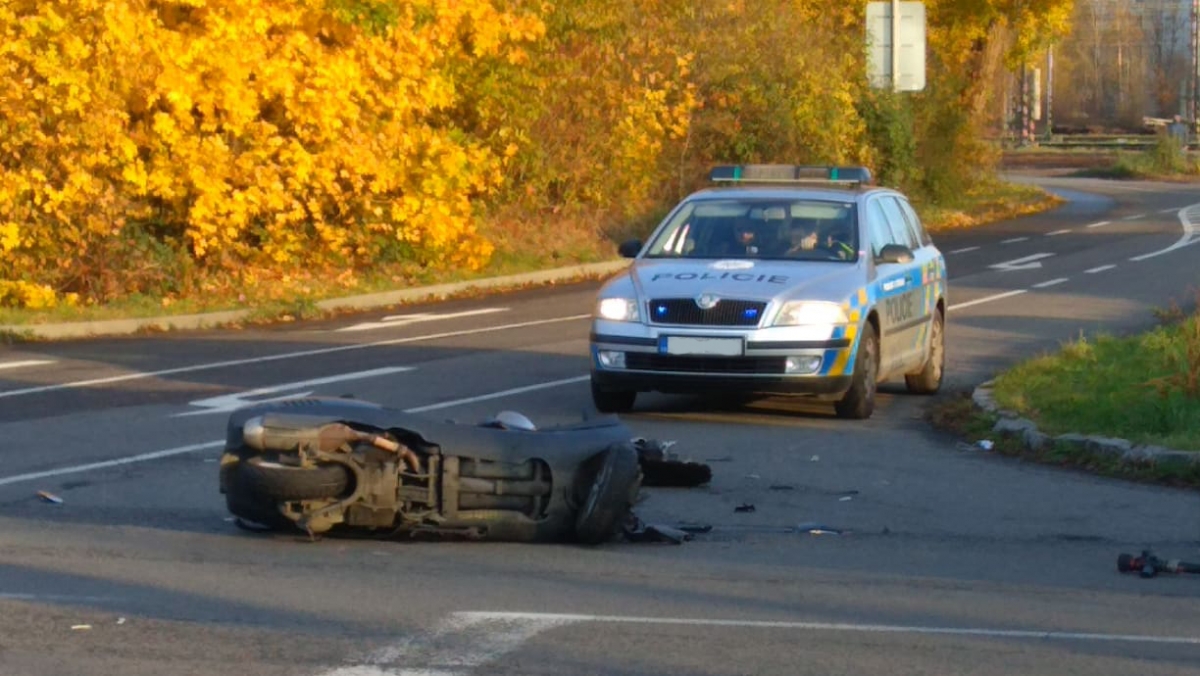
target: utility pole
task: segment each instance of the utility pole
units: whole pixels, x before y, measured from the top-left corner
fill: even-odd
[[[1054,70],[1053,45],[1049,45],[1047,55],[1047,68],[1045,102],[1045,137],[1046,141],[1053,141],[1053,136],[1052,126],[1053,122],[1052,109],[1053,97],[1053,78]]]

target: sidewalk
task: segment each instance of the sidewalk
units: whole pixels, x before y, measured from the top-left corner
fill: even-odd
[[[322,300],[314,304],[322,310],[366,310],[422,301],[440,300],[478,290],[511,290],[525,286],[575,282],[611,274],[628,267],[630,261],[625,258],[600,263],[579,265],[526,273]],[[210,328],[241,320],[253,314],[254,310],[246,309],[183,315],[167,315],[155,317],[21,325],[0,325],[0,331],[37,339],[54,339],[125,335],[148,329],[169,330]]]

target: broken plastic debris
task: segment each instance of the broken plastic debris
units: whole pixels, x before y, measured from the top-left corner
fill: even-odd
[[[749,474],[745,475],[745,478],[754,479],[756,480],[761,478],[761,476],[757,474]]]
[[[811,462],[818,462],[820,458],[819,459],[819,455],[812,455],[810,459]]]
[[[71,628],[73,630],[89,630],[93,627],[89,624],[78,624],[76,625],[72,625]]]
[[[850,501],[852,500],[852,496],[846,495],[848,496],[843,496],[839,498],[839,501]]]
[[[45,501],[54,504],[63,504],[64,501],[62,499],[55,495],[46,491],[37,491],[37,495]]]
[[[117,619],[117,623],[118,625],[122,625],[126,622],[126,618],[122,617]]]
[[[752,512],[756,511],[755,505],[748,503],[744,503],[736,507],[734,511],[737,512]]]
[[[977,443],[978,447],[983,450],[988,451],[992,450],[994,445],[992,441],[984,439],[986,440],[981,440]]]

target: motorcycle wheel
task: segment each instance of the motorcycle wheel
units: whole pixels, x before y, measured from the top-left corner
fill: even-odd
[[[346,469],[339,464],[321,464],[309,469],[286,465],[263,458],[256,457],[239,462],[234,469],[233,485],[241,496],[253,496],[273,501],[311,500],[337,497],[346,491],[350,483],[350,478]]]
[[[601,543],[612,537],[633,506],[641,479],[637,451],[630,443],[613,444],[588,464],[599,464],[593,476],[592,483],[576,519],[575,528],[576,538],[579,542],[592,545]]]

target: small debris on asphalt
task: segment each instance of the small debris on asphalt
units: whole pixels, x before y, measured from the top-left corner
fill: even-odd
[[[993,441],[984,439],[977,442],[977,446],[983,450],[988,451],[992,450],[994,446]]]
[[[839,535],[844,533],[844,530],[829,527],[815,522],[801,523],[795,528],[798,532],[816,535]]]
[[[843,496],[839,498],[839,501],[850,501],[852,500],[852,496],[846,495],[848,496]]]
[[[37,494],[43,501],[54,504],[62,504],[64,503],[63,499],[47,491],[39,490]]]
[[[117,623],[118,625],[122,625],[126,622],[126,618],[122,617],[117,619]]]
[[[769,486],[769,490],[783,491],[787,491],[794,490],[794,486],[785,484],[776,484]]]
[[[761,479],[761,476],[757,474],[748,474],[744,476],[747,478],[756,480]]]
[[[736,507],[734,511],[737,512],[755,512],[756,510],[755,505],[748,503],[744,503]]]
[[[819,459],[819,455],[814,455],[810,457],[810,462],[818,462],[820,458]]]
[[[71,628],[73,630],[89,630],[93,627],[89,624],[78,624],[76,625],[72,625]]]

